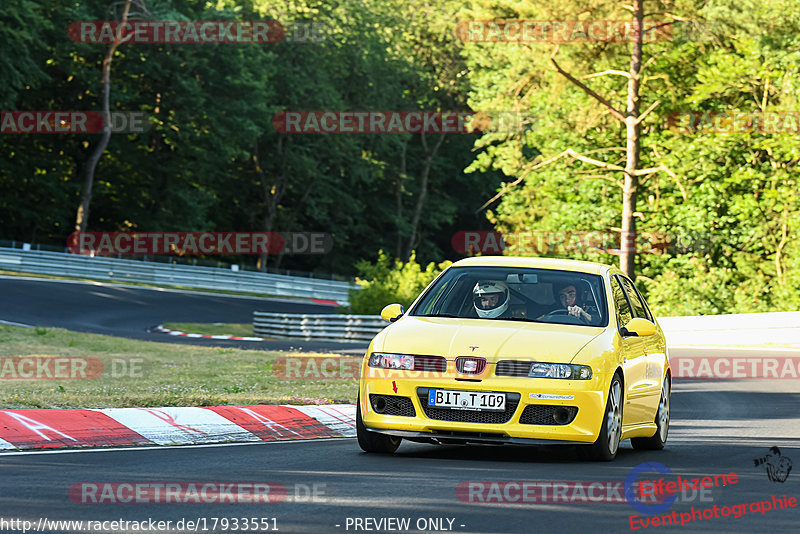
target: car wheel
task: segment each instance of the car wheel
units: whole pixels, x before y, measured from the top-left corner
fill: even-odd
[[[615,374],[611,383],[602,425],[600,433],[596,441],[592,445],[579,448],[582,457],[596,461],[610,461],[615,458],[619,447],[622,430],[622,412],[623,408],[622,389],[622,383],[619,375]]]
[[[358,443],[361,449],[366,452],[377,453],[384,453],[389,454],[394,453],[399,446],[402,438],[374,432],[368,431],[363,423],[359,398],[357,402],[356,424],[357,438]]]
[[[671,389],[669,377],[665,377],[662,389],[661,397],[655,419],[657,430],[655,434],[649,438],[631,438],[632,445],[635,449],[646,450],[662,450],[665,446],[667,439],[669,427],[670,413],[670,399]]]

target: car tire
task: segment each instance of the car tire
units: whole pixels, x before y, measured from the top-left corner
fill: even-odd
[[[357,402],[356,422],[357,440],[360,447],[363,451],[370,453],[378,453],[391,454],[395,452],[399,446],[402,438],[374,432],[367,430],[362,419],[360,397]]]
[[[586,459],[596,461],[610,461],[614,460],[619,449],[622,426],[623,394],[622,381],[619,374],[615,374],[610,385],[607,401],[600,433],[593,445],[583,446],[578,449],[581,456]]]
[[[650,438],[632,438],[631,441],[633,448],[639,450],[662,450],[665,446],[667,439],[669,427],[671,386],[669,376],[666,376],[663,383],[660,402],[655,418],[657,429],[656,433]]]

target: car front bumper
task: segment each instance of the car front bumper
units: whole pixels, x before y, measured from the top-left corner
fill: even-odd
[[[502,377],[490,376],[479,381],[457,380],[450,376],[433,377],[429,374],[388,370],[373,370],[366,368],[360,386],[360,407],[365,427],[371,430],[408,438],[495,443],[593,443],[599,435],[607,397],[607,375],[597,374],[590,380],[564,380],[521,377]],[[426,398],[429,388],[466,391],[507,393],[507,407],[503,416],[492,415],[486,416],[465,410],[428,409]],[[550,424],[534,424],[526,412],[527,406],[544,407],[530,409],[546,414],[558,407],[575,407],[577,412],[568,424],[559,424],[549,419]],[[384,414],[377,412],[370,399],[375,395],[390,399],[403,398],[396,405],[406,407],[402,410],[384,410]],[[484,419],[483,423],[462,419]],[[511,398],[518,398],[516,405],[512,406]],[[408,400],[413,407],[413,413],[408,408]],[[566,398],[552,398],[552,396],[566,396]]]

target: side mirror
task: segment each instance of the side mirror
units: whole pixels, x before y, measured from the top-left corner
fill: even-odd
[[[388,322],[394,322],[398,319],[403,315],[405,311],[403,306],[399,304],[390,304],[382,309],[381,314],[382,319]]]
[[[641,318],[634,318],[628,322],[622,330],[624,335],[633,335],[641,337],[644,337],[652,335],[656,333],[656,325],[647,319]]]

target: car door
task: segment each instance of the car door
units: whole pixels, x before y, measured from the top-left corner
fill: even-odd
[[[666,364],[666,342],[662,331],[657,327],[656,333],[645,338],[645,348],[647,363],[645,375],[645,379],[648,383],[654,397],[653,406],[657,407],[659,401]],[[644,317],[655,324],[655,320],[644,298],[632,282],[628,279],[624,279],[625,290],[632,295],[630,298],[633,305],[634,317]]]
[[[663,342],[661,335],[657,332],[649,336],[634,338],[640,340],[644,357],[643,376],[636,393],[637,400],[635,403],[640,405],[645,415],[645,421],[650,422],[654,419],[654,411],[660,399],[661,381],[663,366]],[[632,281],[623,275],[618,277],[624,288],[634,318],[638,317],[653,322],[653,318],[642,298]]]
[[[620,348],[622,354],[625,391],[625,402],[623,410],[623,425],[643,423],[646,416],[644,400],[642,394],[644,386],[646,362],[643,340],[635,336],[625,335],[624,326],[633,318],[631,307],[622,283],[616,274],[610,278],[619,332]]]

